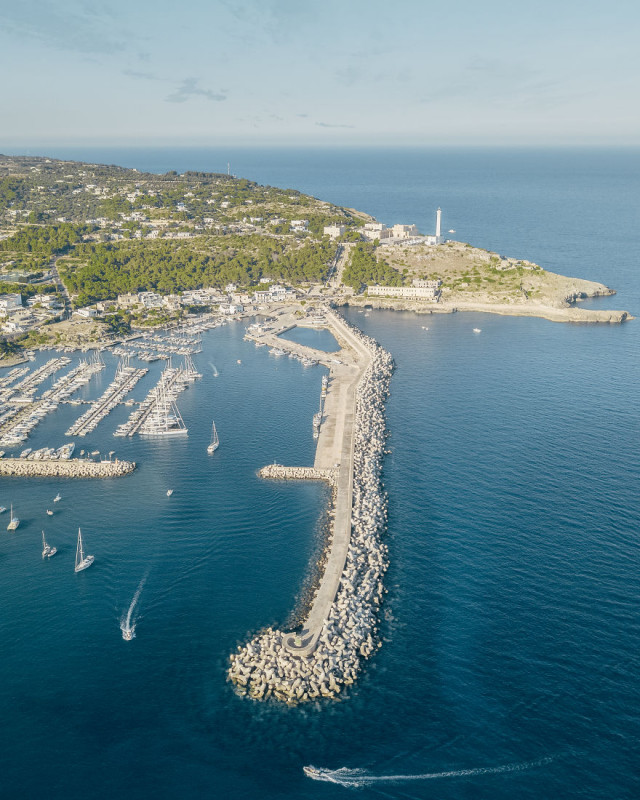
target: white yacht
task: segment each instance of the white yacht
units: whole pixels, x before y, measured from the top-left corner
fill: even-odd
[[[168,489],[166,493],[166,494],[169,498],[173,493],[173,489]]]
[[[45,535],[44,531],[42,531],[42,541],[43,545],[42,556],[43,560],[46,557],[50,558],[57,553],[57,547],[52,547],[46,542]]]
[[[477,328],[474,328],[473,330],[474,334],[478,334],[481,333],[481,329]]]
[[[14,518],[12,506],[11,504],[10,511],[10,521],[6,529],[12,531],[17,529],[20,523],[19,518],[15,517]]]
[[[93,564],[95,557],[92,555],[85,555],[84,552],[81,530],[79,527],[78,534],[77,549],[76,553],[75,568],[75,573],[84,570]]]
[[[53,510],[47,509],[46,511],[47,515],[52,516],[53,516],[54,513]]]
[[[211,441],[207,448],[207,452],[212,455],[219,446],[219,439],[214,421],[212,424],[212,436]]]
[[[59,502],[62,498],[59,492],[53,500],[54,504],[55,503]]]

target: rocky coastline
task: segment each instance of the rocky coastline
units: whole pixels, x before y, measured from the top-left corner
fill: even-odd
[[[399,311],[409,311],[421,314],[449,314],[465,311],[471,311],[508,316],[518,316],[542,318],[554,322],[593,323],[603,323],[618,324],[635,319],[630,313],[624,310],[587,309],[572,305],[561,305],[555,306],[538,304],[514,303],[489,303],[477,301],[443,302],[423,302],[411,300],[363,296],[344,297],[342,305],[360,308],[366,307]]]
[[[387,547],[382,540],[387,518],[387,499],[380,480],[386,437],[384,406],[393,369],[392,357],[371,338],[352,327],[352,331],[372,357],[357,387],[353,446],[354,458],[351,530],[346,561],[338,589],[314,649],[309,653],[304,629],[290,633],[269,628],[259,633],[230,656],[228,675],[239,694],[262,700],[272,699],[293,704],[334,697],[345,687],[354,682],[364,662],[381,644],[376,638],[379,608],[384,594],[383,577],[387,567]],[[296,477],[279,473],[268,477]]]

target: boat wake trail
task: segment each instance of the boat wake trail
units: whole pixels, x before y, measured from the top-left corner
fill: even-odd
[[[471,777],[493,774],[510,773],[522,771],[545,765],[552,762],[557,756],[547,756],[532,761],[501,765],[493,767],[484,767],[429,773],[409,775],[374,775],[364,769],[352,769],[344,767],[334,770],[309,766],[303,767],[304,774],[315,780],[330,782],[351,788],[358,788],[374,784],[388,782],[386,783],[429,780],[446,778]]]
[[[133,615],[141,593],[143,589],[148,576],[148,571],[141,580],[134,595],[127,613],[123,615],[120,621],[120,626],[122,633],[123,639],[130,640],[135,637],[135,631],[136,619]]]
[[[219,376],[219,373],[215,365],[211,362],[209,362],[209,365],[212,369],[214,378]]]

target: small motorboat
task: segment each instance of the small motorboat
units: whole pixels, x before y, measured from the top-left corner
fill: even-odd
[[[316,768],[312,766],[303,766],[303,771],[306,776],[317,780],[322,779],[320,771]]]
[[[481,333],[481,329],[477,328],[474,328],[473,330],[474,334],[478,334]]]
[[[59,502],[62,498],[60,494],[57,494],[53,501],[55,503]]]
[[[168,489],[166,493],[167,497],[170,497],[173,493],[173,489]]]
[[[6,511],[7,510],[6,507],[2,506],[0,506],[0,513],[2,513]]]
[[[134,629],[124,628],[122,630],[122,638],[127,641],[133,640],[134,636]]]
[[[46,511],[47,515],[52,516],[53,516],[54,513],[53,510],[47,509]]]

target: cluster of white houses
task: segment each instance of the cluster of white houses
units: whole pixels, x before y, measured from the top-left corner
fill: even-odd
[[[0,296],[0,311],[1,331],[5,334],[18,334],[23,333],[44,322],[57,318],[64,309],[64,307],[55,295],[40,294],[29,298],[25,308],[21,293],[9,293]]]
[[[236,284],[228,284],[223,291],[212,287],[184,291],[181,295],[172,294],[164,296],[152,291],[146,291],[118,296],[118,301],[108,304],[120,308],[141,307],[145,309],[164,309],[168,311],[174,311],[187,306],[200,306],[205,307],[218,306],[221,313],[233,314],[242,312],[246,305],[258,305],[296,300],[297,294],[295,290],[278,284],[267,285],[262,289],[257,289],[252,293],[238,291]],[[99,310],[105,310],[106,303],[101,303]],[[263,285],[268,283],[263,279]]]

